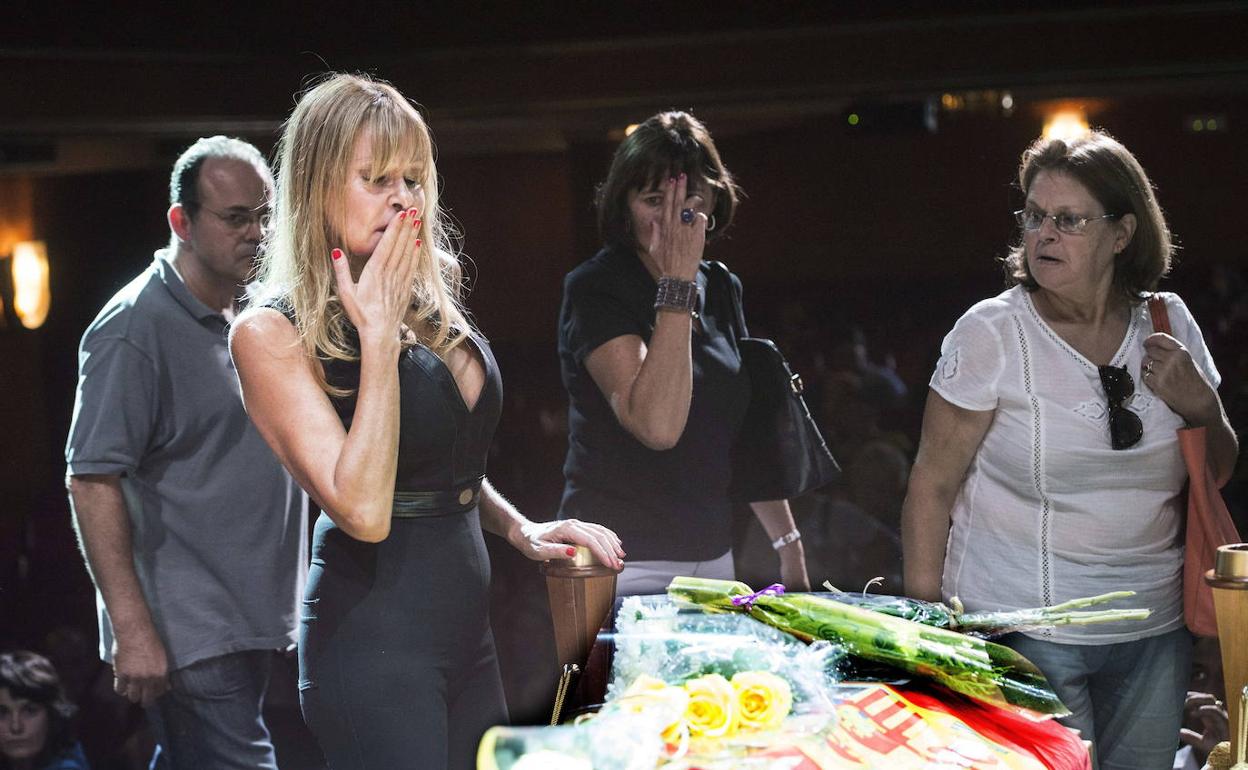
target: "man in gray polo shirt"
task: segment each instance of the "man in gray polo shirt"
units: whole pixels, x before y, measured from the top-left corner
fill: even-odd
[[[273,179],[263,157],[251,144],[219,136],[199,140],[178,159],[171,178],[170,246],[157,252],[151,265],[110,300],[83,335],[79,357],[80,375],[72,424],[66,450],[70,496],[82,549],[98,592],[101,656],[114,665],[116,691],[146,707],[159,743],[157,768],[276,768],[273,749],[261,712],[273,651],[294,644],[305,571],[307,500],[292,482],[244,412],[225,338],[256,256],[268,210]]]

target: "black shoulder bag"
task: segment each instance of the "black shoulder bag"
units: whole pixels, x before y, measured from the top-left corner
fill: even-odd
[[[790,499],[824,486],[840,477],[840,470],[817,427],[804,401],[802,379],[794,373],[772,340],[748,337],[740,294],[727,267],[722,262],[710,262],[711,271],[732,300],[735,317],[733,323],[743,366],[751,381],[751,397],[744,423],[733,447],[730,497],[741,502]]]

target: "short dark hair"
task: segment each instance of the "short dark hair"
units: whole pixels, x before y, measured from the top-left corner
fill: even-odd
[[[1109,214],[1118,218],[1130,213],[1136,218],[1136,228],[1130,242],[1115,258],[1114,289],[1131,303],[1156,290],[1158,281],[1169,272],[1175,247],[1163,213],[1156,199],[1154,187],[1138,160],[1127,148],[1103,130],[1095,130],[1074,139],[1038,139],[1022,154],[1017,182],[1025,197],[1039,172],[1046,170],[1066,174],[1084,186]],[[1039,287],[1028,268],[1021,237],[1003,261],[1007,280],[1010,285],[1021,284],[1030,292]]]
[[[35,761],[35,766],[41,766],[62,752],[72,747],[75,741],[72,719],[77,708],[68,700],[55,667],[47,658],[33,652],[19,650],[0,654],[0,689],[7,689],[12,697],[31,701],[46,707],[49,717],[49,729],[47,741]],[[0,767],[5,764],[0,757]]]
[[[703,124],[691,114],[679,111],[670,111],[653,115],[626,137],[616,151],[607,177],[597,190],[596,201],[600,234],[605,242],[615,245],[629,244],[632,238],[628,196],[633,190],[647,189],[660,180],[673,177],[680,173],[704,177],[716,193],[712,214],[715,226],[708,239],[722,235],[732,222],[740,191],[730,171],[725,167],[709,132]]]
[[[204,162],[210,158],[224,158],[238,160],[252,164],[265,173],[271,175],[267,161],[261,152],[253,145],[240,139],[218,135],[199,139],[184,151],[174,164],[170,180],[170,204],[180,204],[193,215],[200,205],[198,181]]]

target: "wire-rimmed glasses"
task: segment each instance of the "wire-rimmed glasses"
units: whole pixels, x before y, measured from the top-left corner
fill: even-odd
[[[1089,224],[1095,221],[1121,218],[1119,214],[1108,214],[1094,217],[1090,217],[1064,212],[1060,212],[1056,214],[1048,214],[1038,210],[1029,208],[1025,208],[1014,212],[1014,216],[1024,231],[1033,232],[1040,230],[1046,219],[1051,219],[1059,232],[1070,235],[1082,235]]]
[[[236,231],[243,231],[248,229],[257,224],[261,232],[267,232],[271,225],[271,214],[268,208],[248,210],[236,209],[220,212],[199,204],[200,208],[214,215],[230,229]]]

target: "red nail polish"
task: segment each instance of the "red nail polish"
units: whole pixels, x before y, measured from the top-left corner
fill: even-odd
[[[576,549],[573,547],[568,547],[566,550],[566,556],[573,557],[576,553]]]
[[[422,223],[423,222],[419,219],[415,219],[414,217],[413,222],[413,227],[415,228],[419,228]],[[415,214],[412,215],[415,216]]]
[[[400,222],[404,221],[408,213],[407,211],[402,211],[398,216]]]
[[[679,179],[681,180],[685,180],[687,175],[683,172],[679,174]]]
[[[339,259],[343,257],[343,253],[341,249],[336,248],[331,251],[331,257],[335,260]]]
[[[415,245],[418,249],[422,244],[422,240],[418,238],[417,237],[415,244]]]

